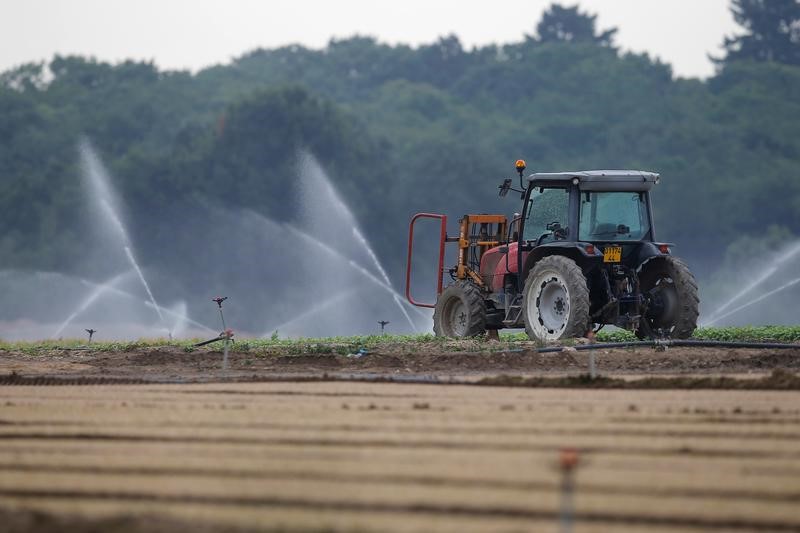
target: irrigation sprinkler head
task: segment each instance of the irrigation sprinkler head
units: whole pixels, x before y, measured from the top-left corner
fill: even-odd
[[[219,297],[219,296],[212,299],[213,302],[217,303],[218,306],[221,310],[222,306],[222,303],[229,298],[227,297]]]
[[[391,322],[383,320],[379,320],[378,323],[380,324],[381,328],[381,332],[383,335],[385,326],[389,324]]]
[[[573,448],[563,448],[560,452],[559,460],[559,464],[562,470],[566,472],[569,472],[575,469],[579,463],[580,458],[577,450]]]
[[[89,334],[89,343],[91,343],[93,335],[97,330],[90,328],[84,330]]]

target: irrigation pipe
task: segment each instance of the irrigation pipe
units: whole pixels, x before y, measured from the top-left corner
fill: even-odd
[[[654,347],[719,347],[736,348],[759,349],[800,349],[800,344],[786,343],[735,342],[721,341],[689,340],[679,340],[666,339],[662,340],[635,341],[585,344],[569,347],[578,351],[601,349],[608,348],[643,347],[647,346]],[[559,352],[566,348],[565,346],[549,346],[536,349],[540,353],[548,353]],[[527,349],[513,349],[503,351],[507,352],[521,352]]]

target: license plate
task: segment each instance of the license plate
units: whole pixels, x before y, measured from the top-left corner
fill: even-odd
[[[622,246],[609,246],[604,249],[603,258],[604,263],[616,263],[621,261],[622,250]]]

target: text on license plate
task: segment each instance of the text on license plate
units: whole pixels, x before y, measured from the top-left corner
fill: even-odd
[[[604,249],[603,257],[603,261],[607,263],[613,263],[621,261],[622,250],[622,246],[609,246]]]

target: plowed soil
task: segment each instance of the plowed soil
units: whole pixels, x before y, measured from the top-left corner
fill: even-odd
[[[0,528],[4,531],[304,531],[558,531],[562,493],[559,451],[566,446],[578,450],[574,518],[577,532],[682,531],[799,531],[800,523],[800,392],[568,390],[379,383],[311,382],[29,387],[0,387]]]
[[[222,352],[164,347],[107,352],[61,350],[36,354],[0,352],[0,531],[24,532],[311,531],[560,531],[564,493],[558,459],[562,448],[577,449],[573,514],[576,532],[759,531],[800,531],[800,350],[650,349],[594,350],[598,379],[586,379],[590,354],[570,350],[545,355],[524,344],[518,351],[488,350],[465,343],[382,346],[360,357],[317,353],[326,347],[310,346],[307,353],[250,350],[230,353],[229,369],[222,369]],[[592,390],[605,382],[616,390]]]
[[[585,373],[589,371],[590,352],[569,350],[556,353],[538,353],[534,347],[492,351],[492,344],[480,351],[467,351],[472,345],[431,343],[412,345],[383,345],[363,356],[310,353],[291,354],[284,350],[231,352],[227,369],[223,371],[223,353],[214,349],[189,352],[177,347],[139,348],[129,351],[105,352],[73,350],[60,350],[32,355],[0,351],[0,376],[14,374],[25,377],[85,378],[139,382],[191,382],[261,380],[307,377],[387,377],[399,379],[424,376],[446,380],[454,378],[472,380],[502,374],[547,376]],[[598,373],[611,376],[706,375],[761,375],[777,369],[800,371],[800,346],[796,349],[766,350],[714,348],[671,348],[661,351],[650,348],[594,349],[595,367]],[[319,346],[310,346],[310,351],[319,350]]]

